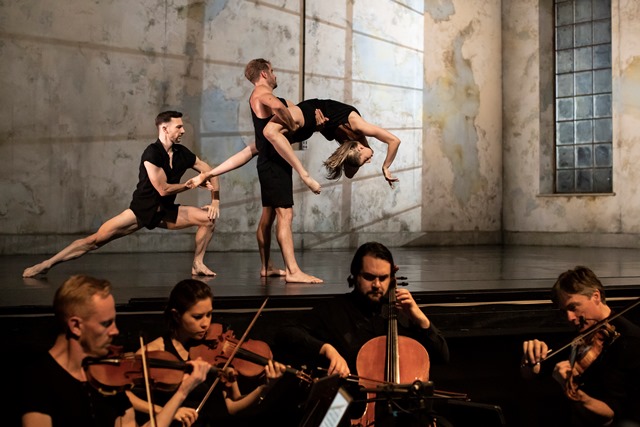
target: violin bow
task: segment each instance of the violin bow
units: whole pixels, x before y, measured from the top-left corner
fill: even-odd
[[[563,350],[573,345],[584,338],[593,333],[597,331],[599,328],[627,312],[633,308],[640,304],[640,297],[623,309],[614,315],[599,321],[590,327],[585,331],[581,333],[570,342],[549,354],[544,360],[547,360],[554,356]]]
[[[264,301],[262,305],[257,312],[249,325],[236,345],[231,354],[219,372],[224,373],[231,363],[241,346],[247,338],[248,334],[257,320],[265,306],[269,298],[267,297]],[[213,383],[199,405],[196,409],[197,414],[201,410],[207,400],[215,387],[218,383],[220,379],[220,376],[218,376]]]
[[[147,397],[147,401],[149,406],[149,411],[150,421],[151,427],[156,427],[156,423],[154,407],[151,392],[149,380],[149,372],[147,362],[146,354],[147,350],[142,336],[140,336],[140,345],[142,350],[141,355],[143,370],[143,376],[145,381],[145,385]]]

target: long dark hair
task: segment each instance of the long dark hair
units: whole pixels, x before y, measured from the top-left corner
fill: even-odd
[[[193,279],[185,279],[176,284],[170,293],[169,300],[165,309],[164,314],[167,325],[170,331],[175,331],[179,326],[172,310],[175,310],[180,316],[184,313],[198,302],[205,299],[209,299],[213,300],[213,294],[211,288],[205,283],[199,280]]]

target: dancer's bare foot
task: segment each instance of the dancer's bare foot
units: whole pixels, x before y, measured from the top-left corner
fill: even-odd
[[[310,176],[301,176],[301,178],[311,191],[316,194],[320,194],[321,190],[321,185],[314,179]]]
[[[292,274],[287,274],[285,277],[285,281],[288,283],[323,283],[323,280],[311,275],[305,273],[301,271],[296,272],[298,273]]]
[[[23,271],[22,278],[27,278],[34,277],[39,274],[46,274],[50,268],[50,267],[46,266],[45,262],[43,262],[27,268]]]
[[[275,268],[271,266],[265,269],[263,268],[260,273],[261,277],[277,277],[286,276],[286,271],[281,269]]]
[[[209,269],[204,263],[200,262],[194,262],[192,265],[192,275],[195,276],[216,276],[216,273]]]

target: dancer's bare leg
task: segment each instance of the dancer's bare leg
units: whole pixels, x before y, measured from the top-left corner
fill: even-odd
[[[285,264],[286,271],[285,282],[308,283],[322,283],[323,280],[311,275],[304,273],[299,267],[295,258],[292,231],[293,207],[287,208],[275,208],[276,212],[277,222],[276,228],[277,238]]]
[[[132,210],[128,209],[102,224],[96,233],[81,239],[76,240],[52,257],[40,263],[25,269],[23,273],[23,277],[33,277],[39,274],[44,274],[56,264],[80,257],[90,251],[97,249],[102,246],[111,241],[135,232],[141,228]]]
[[[210,220],[208,216],[208,212],[206,208],[199,208],[191,206],[180,206],[176,223],[161,222],[160,226],[164,228],[175,230],[194,226],[198,227],[195,236],[195,244],[194,257],[192,267],[192,275],[197,276],[214,276],[217,274],[208,268],[204,263],[204,256],[209,243],[210,243],[215,227],[215,220]]]
[[[261,261],[260,277],[285,276],[286,274],[285,270],[273,267],[270,256],[271,238],[271,232],[273,223],[275,219],[275,212],[273,208],[269,207],[263,207],[256,234]]]
[[[311,191],[318,195],[321,191],[321,186],[308,172],[301,163],[283,132],[285,128],[283,124],[274,119],[265,126],[263,133],[276,150],[281,157],[287,161],[298,174]],[[302,112],[298,106],[288,108],[292,116],[300,126],[304,126],[304,118]]]

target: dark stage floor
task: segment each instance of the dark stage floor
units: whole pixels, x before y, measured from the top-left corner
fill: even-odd
[[[521,246],[457,246],[449,247],[393,248],[394,257],[400,269],[397,275],[405,276],[410,290],[424,304],[478,303],[547,300],[548,291],[559,273],[580,264],[592,268],[610,291],[611,297],[635,296],[640,292],[640,249]],[[46,256],[8,255],[0,256],[0,314],[28,314],[48,309],[56,287],[72,274],[83,273],[110,280],[114,284],[116,301],[120,307],[135,310],[142,302],[146,309],[160,309],[171,288],[179,281],[190,276],[191,253],[156,253],[110,254],[97,252],[57,265],[45,276],[24,280],[21,275],[24,268],[41,261]],[[268,308],[308,306],[311,300],[348,291],[346,279],[354,249],[298,251],[296,257],[302,270],[325,280],[323,284],[286,284],[283,278],[259,278],[259,256],[257,252],[211,252],[206,255],[206,264],[218,274],[212,278],[201,278],[213,287],[217,308],[242,308],[257,307],[265,297],[270,297]],[[279,253],[275,252],[274,260],[281,261]]]
[[[445,335],[451,351],[451,362],[445,366],[432,366],[430,375],[438,389],[466,393],[472,403],[501,406],[508,426],[567,426],[563,417],[566,401],[551,378],[525,384],[518,374],[522,339],[543,338],[555,346],[568,342],[573,335],[558,311],[553,309],[548,298],[549,290],[559,273],[578,265],[585,265],[593,269],[606,286],[608,302],[617,310],[640,297],[640,249],[497,246],[457,246],[453,247],[391,248],[401,276],[405,276],[408,288],[426,313]],[[108,279],[113,283],[118,310],[118,324],[124,345],[136,349],[140,332],[154,338],[162,332],[161,312],[170,290],[178,281],[190,277],[191,253],[106,254],[98,251],[55,267],[45,276],[35,279],[23,279],[21,275],[24,268],[42,260],[43,256],[0,256],[0,340],[11,348],[47,349],[52,339],[50,305],[56,288],[70,275],[80,273]],[[325,280],[324,284],[286,284],[282,278],[260,279],[259,274],[259,256],[257,252],[212,252],[206,255],[206,264],[218,274],[207,281],[215,291],[214,314],[217,322],[231,325],[238,336],[242,334],[265,298],[269,297],[263,314],[252,330],[250,337],[271,343],[281,321],[299,314],[318,300],[349,291],[346,280],[354,249],[297,252],[297,260],[303,270]],[[274,359],[288,364],[286,349],[274,346]],[[640,324],[639,308],[627,316]],[[473,421],[455,426],[479,425]]]

